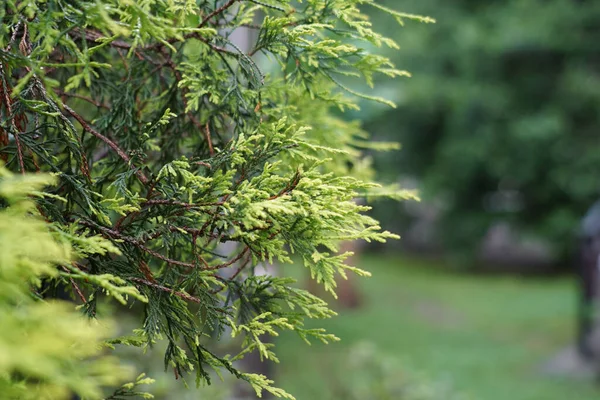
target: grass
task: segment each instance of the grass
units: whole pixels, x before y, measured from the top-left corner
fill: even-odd
[[[280,362],[276,383],[296,396],[298,400],[322,400],[336,397],[327,397],[332,385],[345,384],[338,373],[352,344],[367,339],[375,344],[386,356],[394,358],[401,367],[433,382],[442,382],[473,399],[490,400],[544,400],[574,398],[580,400],[600,398],[600,389],[594,387],[590,382],[551,377],[540,372],[541,366],[562,348],[572,342],[574,333],[575,289],[571,279],[523,279],[458,275],[433,269],[425,262],[390,256],[363,256],[358,265],[372,272],[374,277],[360,280],[365,303],[360,309],[352,311],[344,310],[338,317],[315,324],[339,336],[343,341],[326,346],[318,344],[308,347],[291,334],[282,335],[276,344]]]

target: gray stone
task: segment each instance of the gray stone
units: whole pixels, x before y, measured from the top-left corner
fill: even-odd
[[[518,232],[506,222],[502,221],[498,221],[489,228],[480,245],[478,257],[481,262],[490,268],[494,268],[494,266],[502,266],[523,269],[532,271],[541,269],[550,268],[556,261],[555,255],[549,243],[541,239],[533,237],[526,237]]]
[[[594,362],[584,359],[577,350],[576,346],[572,345],[561,350],[549,360],[541,366],[541,372],[546,375],[557,377],[575,379],[594,380],[597,376],[597,368]]]

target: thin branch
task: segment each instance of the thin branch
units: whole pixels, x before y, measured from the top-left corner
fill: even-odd
[[[264,46],[257,46],[251,51],[247,54],[250,57],[254,56],[256,53],[264,48]]]
[[[199,28],[200,28],[206,25],[209,21],[213,17],[222,13],[233,5],[237,0],[229,0],[229,1],[219,8],[215,10],[203,19],[199,26]]]
[[[223,205],[223,202],[207,203],[188,203],[175,200],[161,199],[157,199],[155,200],[149,200],[141,204],[143,206],[168,205],[179,206],[186,208],[208,207],[209,206],[219,206]]]
[[[241,259],[246,253],[250,251],[250,250],[249,246],[245,246],[247,247],[234,258],[228,262],[207,268],[202,268],[205,270],[216,270],[228,267],[230,266]]]
[[[132,281],[140,283],[145,285],[165,292],[170,293],[185,300],[193,302],[198,304],[201,303],[201,299],[198,298],[183,292],[180,292],[173,289],[160,284],[151,282],[141,278],[137,278],[133,277],[134,278],[128,278]],[[214,310],[223,313],[227,313],[226,309],[215,307],[210,307]]]
[[[222,282],[223,282],[226,286],[229,281],[233,281],[241,272],[247,265],[251,258],[251,254],[249,254],[245,261],[244,261],[232,276],[227,279],[223,278],[218,275],[214,275],[214,277],[221,281]],[[221,292],[227,287],[225,286],[213,290],[209,292],[212,294],[216,294]]]
[[[14,133],[15,143],[16,141],[17,153],[18,159],[21,173],[25,175],[25,170],[23,156],[22,147],[21,142],[19,136],[20,132],[16,131]],[[14,123],[13,121],[13,125],[14,127]]]
[[[131,243],[137,246],[141,250],[157,258],[170,264],[182,266],[190,268],[195,268],[194,264],[181,261],[177,260],[171,259],[153,250],[148,248],[140,243],[136,241],[134,242],[136,243]]]
[[[183,36],[183,41],[190,39],[196,39],[204,43],[210,47],[214,51],[238,58],[238,57],[242,56],[241,54],[231,51],[223,47],[218,46],[210,42],[209,40],[202,36],[197,32],[191,32]],[[149,50],[158,50],[162,51],[165,47],[165,42],[158,42],[151,45],[146,46],[141,48],[142,51]],[[169,38],[166,42],[170,44],[176,43],[180,41],[178,38]]]
[[[227,54],[231,56],[238,57],[241,55],[213,44],[203,37],[197,32],[191,32],[184,35],[183,40],[191,39],[193,38],[201,41],[208,45],[212,49],[218,52]],[[118,49],[130,50],[133,46],[126,42],[118,40],[114,40],[109,45]],[[159,42],[139,48],[140,51],[144,51],[149,50],[153,51],[158,50],[162,50],[165,46],[165,42]],[[101,33],[89,30],[86,30],[85,35],[86,39],[95,41],[100,38],[105,38]],[[171,38],[166,41],[167,44],[173,44],[181,40],[178,38]],[[78,38],[83,36],[76,30],[72,31]],[[136,52],[138,58],[142,56]],[[238,0],[233,0],[233,2]]]
[[[165,64],[172,70],[176,80],[179,83],[182,79],[181,73],[177,68],[170,56],[166,51],[163,51],[163,55],[164,55],[166,59]],[[209,153],[211,157],[214,155],[214,150],[210,134],[208,123],[206,123],[204,135],[208,145],[209,149]],[[190,118],[195,127],[202,131],[203,129],[200,123],[197,119],[190,111],[185,114]],[[182,94],[182,99],[186,110],[188,106],[187,97],[186,97],[188,90],[184,86],[181,90]]]
[[[185,300],[190,301],[195,303],[199,303],[202,301],[198,298],[183,292],[179,292],[173,289],[159,284],[151,282],[141,278],[137,278],[133,277],[134,278],[128,278],[132,281],[137,282],[156,289],[166,292],[170,293]],[[217,311],[225,313],[226,311],[221,308],[213,308]]]
[[[70,277],[69,279],[75,291],[83,303],[85,304],[87,301],[83,293],[75,281]]]
[[[251,257],[251,253],[250,252],[245,260],[236,271],[229,279],[230,280],[234,280],[241,272],[247,265],[250,261]]]
[[[212,50],[238,58],[243,56],[243,53],[237,53],[226,49],[226,48],[215,45],[211,43],[205,38],[199,35],[195,34],[196,35],[192,35],[189,37],[195,38],[201,41],[209,46]],[[186,35],[186,38],[188,38],[188,35]]]
[[[212,169],[212,167],[209,163],[201,161],[195,161],[191,163],[199,165],[201,165],[210,169]]]
[[[143,251],[169,264],[192,268],[197,267],[194,264],[172,259],[165,256],[147,247],[137,239],[124,235],[112,229],[99,225],[87,220],[80,220],[79,223],[97,229],[113,238],[119,239],[131,244]]]
[[[78,296],[84,304],[88,302],[87,301],[82,291],[72,277],[69,277],[70,282]],[[69,273],[69,270],[65,267],[63,266],[62,268],[65,272]]]
[[[214,154],[214,150],[211,138],[210,129],[209,131],[209,126],[208,121],[205,126],[205,137],[207,141],[209,148],[209,153],[212,157]]]
[[[17,149],[17,156],[20,169],[22,174],[25,174],[25,169],[23,157],[22,145],[19,137],[20,131],[20,127],[16,125],[22,125],[17,121],[18,115],[13,115],[12,108],[12,101],[10,98],[8,83],[4,78],[5,74],[2,63],[0,63],[0,73],[2,77],[2,82],[0,82],[0,91],[4,97],[4,102],[6,109],[8,115],[10,119],[11,126],[13,129],[13,136],[14,136]],[[0,139],[2,143],[6,142],[8,145],[8,135],[2,130],[2,135]]]
[[[12,42],[14,42],[16,40],[16,36],[18,32],[22,22],[22,20],[19,20],[13,29],[13,33],[11,37],[5,50],[7,52],[9,52],[11,50]]]
[[[281,190],[278,194],[270,196],[267,200],[273,200],[291,192],[296,188],[301,178],[300,174],[296,173],[292,182],[287,184],[285,188]]]
[[[34,82],[34,86],[38,91],[39,95],[47,102],[54,111],[58,113],[59,117],[67,126],[71,128],[72,132],[75,134],[76,130],[72,123],[63,113],[60,109],[56,102],[49,96],[44,85],[40,79],[35,75],[33,77]],[[81,150],[80,154],[81,158],[80,169],[83,175],[91,182],[91,178],[89,170],[87,158],[83,149],[83,143],[81,137],[77,136],[77,140]]]
[[[94,100],[92,98],[81,95],[78,94],[65,92],[59,89],[54,89],[54,90],[58,95],[63,96],[81,99],[99,108],[111,109],[110,108],[110,107]]]
[[[162,199],[158,199],[156,200],[149,200],[141,204],[144,206],[165,205],[180,206],[186,208],[190,208],[198,206],[192,203],[188,203],[175,200]]]
[[[102,38],[106,39],[106,37],[99,32],[94,31],[89,29],[84,30],[82,35],[82,29],[78,28],[73,29],[69,32],[77,37],[82,38],[85,36],[85,39],[92,42],[96,42],[97,40]],[[109,45],[112,47],[129,50],[132,46],[128,43],[120,40],[112,40]]]
[[[120,158],[124,160],[130,168],[135,168],[132,164],[130,158],[116,143],[93,128],[78,114],[71,108],[67,105],[63,104],[64,109],[81,124],[84,129],[105,143],[110,147],[118,154]],[[135,173],[139,180],[144,184],[148,184],[149,180],[139,169],[136,169]]]
[[[198,236],[195,232],[192,235],[192,252],[197,259],[202,263],[205,268],[208,268],[209,266],[208,262],[205,260],[197,250],[197,240]]]

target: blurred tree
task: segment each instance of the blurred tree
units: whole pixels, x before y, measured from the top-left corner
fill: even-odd
[[[306,318],[328,318],[335,314],[322,299],[294,286],[292,278],[254,274],[256,265],[266,262],[291,263],[294,256],[327,291],[335,295],[337,275],[368,273],[345,263],[348,253],[338,254],[340,243],[349,240],[383,241],[397,236],[381,229],[377,221],[364,213],[370,208],[352,201],[357,197],[404,198],[412,194],[376,184],[365,149],[393,148],[390,144],[372,143],[360,127],[333,114],[333,110],[354,109],[357,97],[393,106],[393,102],[356,91],[343,84],[340,77],[359,77],[370,83],[376,74],[391,77],[402,75],[387,58],[368,51],[375,47],[397,48],[395,42],[375,32],[358,5],[380,10],[398,22],[427,19],[386,9],[373,0],[313,0],[306,2],[283,0],[145,0],[50,0],[30,1],[8,0],[0,6],[0,157],[12,173],[53,173],[58,184],[38,190],[35,209],[59,243],[66,242],[76,249],[75,260],[50,261],[46,274],[71,286],[80,307],[91,319],[105,316],[103,305],[109,294],[138,311],[138,328],[108,342],[150,348],[158,341],[167,340],[163,365],[178,378],[194,373],[197,385],[211,383],[209,371],[226,372],[250,384],[254,391],[292,399],[266,376],[237,370],[234,362],[255,351],[262,359],[277,361],[272,345],[260,339],[291,329],[303,340],[337,341],[335,335],[303,326]],[[259,32],[244,52],[232,40],[232,33],[243,27]],[[233,356],[216,354],[225,331],[240,340]],[[27,232],[20,236],[9,232],[2,242],[19,249]],[[271,58],[274,69],[266,75],[256,61],[260,54]],[[216,247],[222,242],[232,242],[234,251],[223,254]],[[0,271],[15,266],[1,258]],[[37,378],[30,370],[24,370],[25,378]]]
[[[600,3],[592,1],[544,0],[485,2],[474,0],[417,0],[402,3],[407,10],[434,16],[439,22],[428,29],[411,29],[401,33],[382,19],[378,12],[373,14],[378,26],[389,35],[398,38],[403,51],[393,55],[393,60],[420,73],[407,82],[401,81],[384,92],[399,103],[398,110],[366,109],[367,128],[380,138],[399,140],[403,145],[402,153],[377,159],[377,168],[394,180],[399,173],[411,175],[420,181],[424,201],[439,198],[445,203],[439,229],[444,246],[455,254],[472,260],[481,238],[494,221],[505,221],[524,234],[542,237],[552,243],[557,259],[564,260],[570,250],[578,220],[600,194],[600,140]],[[379,219],[391,220],[390,213],[399,214],[398,207],[387,207],[376,214]]]

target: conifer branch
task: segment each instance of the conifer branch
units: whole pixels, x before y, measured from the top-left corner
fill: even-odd
[[[330,338],[317,329],[303,329],[304,318],[333,316],[322,300],[290,290],[288,278],[262,277],[243,272],[267,261],[289,262],[296,253],[316,280],[333,293],[336,274],[344,275],[346,254],[330,254],[323,249],[336,249],[340,238],[382,241],[395,236],[380,229],[377,221],[365,214],[368,208],[351,202],[357,193],[369,193],[377,184],[359,179],[374,172],[362,160],[369,135],[331,111],[356,107],[356,97],[381,101],[335,80],[334,74],[362,77],[371,85],[374,74],[400,76],[388,59],[367,51],[383,44],[394,47],[394,42],[372,30],[358,6],[364,1],[344,0],[311,0],[296,9],[285,1],[241,0],[120,2],[116,1],[70,2],[68,7],[57,6],[58,0],[28,2],[26,20],[17,2],[8,2],[2,18],[0,80],[0,148],[12,172],[41,171],[32,178],[26,174],[21,179],[41,179],[45,171],[57,175],[58,186],[42,188],[33,201],[45,221],[42,231],[56,236],[43,249],[64,243],[86,268],[72,269],[74,260],[62,260],[63,252],[48,259],[68,268],[54,279],[68,278],[89,316],[95,316],[97,294],[104,293],[125,305],[131,297],[147,303],[140,318],[141,332],[131,343],[168,341],[164,363],[173,366],[177,378],[195,370],[199,385],[210,381],[207,366],[243,377],[231,363],[212,354],[207,332],[220,339],[223,326],[244,334],[241,355],[260,345],[264,356],[275,359],[273,351],[257,342],[262,333],[288,329],[323,340]],[[230,41],[230,32],[242,26],[259,30],[256,43],[244,47]],[[292,398],[258,376],[243,375],[258,390]],[[281,71],[265,76],[251,57],[260,51]],[[218,247],[230,241],[236,248],[226,252]],[[378,8],[396,18],[409,18],[385,8]],[[6,174],[0,166],[1,192]],[[31,187],[17,184],[16,192]],[[252,301],[230,301],[238,296]],[[71,105],[85,102],[79,110]],[[18,220],[27,225],[33,218]],[[287,306],[297,307],[288,314]]]
[[[74,290],[75,291],[82,302],[84,305],[87,301],[81,289],[77,284],[72,277],[69,277],[69,280]],[[68,273],[70,271],[64,267],[62,267],[63,270]]]
[[[204,270],[209,270],[209,271],[222,269],[230,266],[241,259],[242,257],[250,251],[250,247],[246,245],[246,247],[235,257],[229,261],[215,266],[211,266],[207,268],[205,266]]]
[[[76,27],[69,32],[69,33],[78,38],[84,38],[90,42],[95,42],[99,39],[107,39],[104,35],[99,32],[95,31],[91,29],[84,29]],[[109,44],[111,47],[128,50],[132,47],[130,44],[124,41],[120,40],[111,40]]]
[[[235,280],[244,268],[246,268],[251,259],[251,252],[250,254],[249,252],[247,257],[241,264],[234,273],[229,279],[231,281]]]
[[[207,39],[196,34],[193,37],[199,40],[207,45],[213,50],[217,52],[237,58],[238,58],[242,55],[239,53],[237,53],[220,46],[218,46],[212,43]]]
[[[81,95],[81,94],[65,92],[59,89],[55,88],[54,90],[58,95],[63,96],[75,98],[85,101],[97,107],[97,108],[110,109],[110,107],[95,100],[87,96]]]
[[[21,174],[26,174],[23,157],[23,153],[21,141],[19,137],[20,134],[19,129],[24,117],[13,115],[12,102],[9,92],[9,88],[7,84],[3,65],[0,61],[0,77],[2,80],[0,83],[0,94],[2,94],[4,98],[4,103],[7,113],[10,118],[10,124],[13,131],[13,136],[15,140],[17,151],[17,156]],[[4,129],[0,128],[0,143],[7,145],[8,143],[8,135]],[[14,33],[16,35],[16,29]]]
[[[297,172],[294,177],[292,181],[286,185],[286,187],[276,194],[271,196],[267,199],[272,200],[273,200],[290,193],[296,188],[300,181],[301,177],[300,173]]]
[[[209,153],[211,157],[214,156],[214,149],[213,147],[208,121],[205,125],[205,137],[208,144],[209,149]]]
[[[201,28],[205,26],[214,16],[221,14],[236,3],[237,0],[230,0],[222,6],[216,9],[205,17],[201,22],[198,27]]]
[[[148,281],[144,279],[140,278],[133,277],[129,280],[143,284],[146,286],[154,288],[165,292],[170,293],[187,301],[190,301],[198,304],[202,304],[202,300],[189,294],[182,292],[177,291],[173,289],[157,283]],[[216,311],[224,314],[228,314],[227,310],[217,307],[212,307],[212,309]]]
[[[133,277],[129,280],[136,282],[141,283],[147,286],[152,287],[159,290],[170,293],[179,297],[185,300],[194,302],[195,303],[200,303],[201,300],[186,293],[176,291],[176,290],[167,287],[154,282],[149,281],[145,279]]]
[[[20,170],[22,174],[25,174],[26,170],[25,169],[23,157],[23,153],[21,141],[19,136],[20,134],[21,133],[16,130],[15,129],[13,137],[14,136],[17,149],[17,154]]]
[[[168,205],[178,206],[186,208],[195,208],[211,206],[219,206],[223,205],[223,202],[212,202],[188,203],[175,200],[163,199],[156,199],[152,200],[148,200],[142,203],[142,206]]]
[[[94,129],[93,127],[71,108],[67,105],[63,104],[64,109],[73,117],[77,120],[84,129],[102,141],[115,151],[118,155],[130,168],[135,169],[135,174],[143,184],[148,184],[149,180],[142,172],[133,165],[129,156],[114,142],[110,139]]]
[[[137,239],[124,235],[117,231],[100,225],[92,222],[88,220],[80,220],[79,223],[96,229],[105,234],[110,238],[118,239],[128,243],[136,247],[146,253],[151,255],[160,260],[172,265],[184,266],[185,267],[193,268],[196,266],[194,264],[172,259],[159,253],[158,252],[147,247]]]

